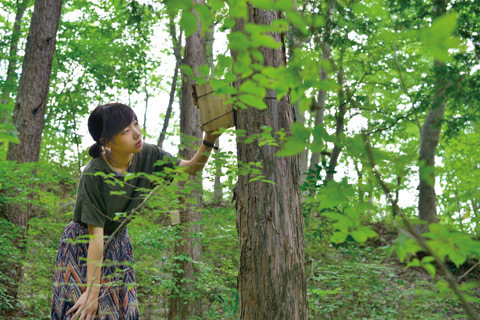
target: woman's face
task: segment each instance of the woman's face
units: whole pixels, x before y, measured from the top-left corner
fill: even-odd
[[[131,124],[125,128],[119,133],[112,138],[114,139],[105,145],[111,149],[111,150],[116,152],[131,153],[137,153],[141,151],[143,143],[142,142],[142,134],[140,126],[137,120],[133,120]]]

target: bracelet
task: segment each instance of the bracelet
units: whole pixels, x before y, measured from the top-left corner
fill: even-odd
[[[219,150],[219,147],[215,146],[214,145],[214,144],[207,142],[204,138],[203,143],[203,144],[210,148],[214,148],[215,150]]]

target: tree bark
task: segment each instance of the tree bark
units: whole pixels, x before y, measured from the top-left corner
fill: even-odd
[[[434,62],[434,70],[436,74],[435,92],[433,97],[432,106],[423,124],[420,135],[419,167],[419,174],[420,182],[418,187],[419,191],[419,203],[418,207],[419,213],[419,219],[428,223],[439,222],[436,209],[435,176],[434,172],[428,172],[430,168],[434,168],[435,164],[435,155],[439,140],[441,129],[441,125],[445,112],[447,104],[447,98],[446,94],[447,80],[445,76],[441,74],[444,64],[436,60]],[[436,17],[440,16],[446,12],[447,0],[436,0],[434,4],[433,12]],[[424,232],[428,230],[428,225],[420,224],[416,226],[417,231]],[[428,176],[428,181],[424,178]]]
[[[344,71],[342,66],[340,65],[338,73],[338,82],[341,87],[338,93],[339,106],[338,111],[335,116],[336,118],[336,131],[335,133],[337,141],[340,138],[344,131],[344,119],[346,111],[346,107],[347,103],[345,100],[343,87],[344,83]],[[329,181],[333,180],[333,178],[340,154],[342,148],[335,142],[334,145],[327,168],[327,172],[325,180],[325,184]],[[344,60],[341,57],[340,61]],[[340,54],[343,55],[343,53]]]
[[[2,90],[1,101],[2,108],[1,110],[0,119],[3,119],[4,123],[9,121],[11,111],[8,107],[11,101],[10,95],[14,90],[16,80],[16,76],[15,69],[16,71],[18,56],[17,58],[18,44],[20,37],[20,32],[23,16],[27,7],[31,0],[24,0],[20,2],[17,0],[17,10],[13,29],[11,39],[9,52],[7,72],[7,76]]]
[[[223,175],[222,170],[222,164],[220,160],[220,157],[219,150],[214,150],[213,160],[215,167],[214,189],[214,192],[213,203],[218,205],[222,203],[223,197],[223,187],[221,181],[221,176]],[[215,142],[215,146],[220,148],[219,140],[218,138]]]
[[[201,261],[201,245],[198,239],[192,239],[192,234],[200,234],[201,230],[202,186],[201,171],[195,176],[190,176],[187,181],[178,181],[180,193],[196,199],[196,205],[189,204],[184,197],[179,196],[182,240],[176,247],[176,255],[187,255],[194,261]],[[199,299],[188,300],[184,297],[190,294],[195,288],[194,275],[198,270],[191,261],[183,260],[177,262],[181,265],[182,271],[175,274],[178,293],[172,292],[169,311],[169,319],[191,319],[202,316],[202,309]],[[197,151],[192,147],[187,147],[191,142],[191,136],[200,140],[193,143],[201,144],[203,134],[200,128],[201,124],[199,109],[195,107],[193,100],[191,86],[193,82],[191,78],[182,73],[182,82],[180,108],[181,147],[180,154],[184,159],[191,159]],[[201,76],[195,68],[206,63],[206,47],[205,40],[201,34],[200,20],[198,20],[197,31],[186,39],[184,58],[184,63],[188,65],[193,69],[196,76]],[[203,0],[193,0],[193,3],[205,4]],[[186,187],[191,188],[192,185],[194,190],[186,192]]]
[[[258,180],[250,182],[251,174],[239,175],[236,190],[237,227],[239,238],[239,253],[238,293],[239,307],[238,318],[243,320],[274,319],[307,319],[307,307],[304,256],[303,222],[299,181],[300,175],[298,155],[290,157],[276,157],[278,147],[269,145],[259,146],[258,141],[246,144],[243,138],[237,140],[237,151],[239,163],[262,162],[262,174],[266,179],[275,182],[275,184],[264,182]],[[275,99],[265,99],[268,109],[260,110],[249,106],[245,109],[237,109],[237,129],[245,131],[246,137],[261,132],[261,126],[271,126],[274,132],[283,128],[287,134],[291,134],[290,127],[294,120],[289,93],[279,101]],[[286,64],[284,36],[275,32],[272,36],[283,44],[281,49],[259,48],[265,59],[265,65],[277,67]],[[280,18],[280,12],[259,10],[248,4],[248,22],[263,25],[269,25],[275,20]],[[244,31],[245,20],[238,20],[232,31]],[[268,88],[266,97],[274,97],[276,93]],[[238,88],[244,80],[239,80],[234,84]],[[236,60],[236,52],[232,51],[232,55]]]
[[[326,60],[330,60],[331,50],[330,43],[329,45],[330,39],[331,31],[333,27],[333,16],[335,12],[336,8],[336,0],[329,0],[327,7],[326,22],[321,41],[318,41],[321,48],[322,54],[322,59]],[[317,101],[315,105],[315,127],[324,125],[324,116],[326,107],[326,103],[327,93],[325,90],[319,90],[317,97]],[[310,161],[309,171],[313,173],[317,170],[316,166],[320,160],[320,153],[312,153]],[[320,80],[324,81],[328,79],[327,72],[321,66]],[[327,175],[327,179],[325,179],[327,182],[329,177]],[[311,179],[315,178],[312,175]]]
[[[294,54],[296,48],[300,48],[305,39],[303,39],[301,35],[301,31],[293,25],[290,26],[288,42],[288,49],[289,55],[288,57],[289,61],[293,61],[295,57]],[[308,164],[308,156],[309,152],[308,147],[299,154],[300,180],[299,185],[302,186],[306,178],[305,172],[307,172]],[[295,115],[299,124],[305,125],[305,114],[301,111],[299,101],[294,103]],[[297,2],[298,1],[294,0],[293,3],[295,10],[298,11]],[[302,198],[308,196],[306,192],[302,194]]]
[[[445,85],[439,75],[437,75],[437,81],[435,85],[435,93],[433,99],[432,106],[423,124],[420,136],[420,147],[419,156],[420,168],[419,173],[420,179],[419,188],[419,219],[429,223],[438,222],[436,207],[435,176],[434,172],[426,173],[429,169],[435,166],[435,155],[439,140],[441,128],[441,123],[445,113],[447,103],[446,102]],[[425,232],[428,228],[424,225],[415,226],[419,232]],[[434,64],[436,70],[442,67],[441,63],[435,60]],[[424,178],[428,176],[428,181]]]
[[[18,132],[19,144],[9,143],[7,160],[16,162],[20,164],[27,162],[38,162],[41,140],[44,124],[44,118],[48,95],[53,56],[55,48],[56,38],[61,12],[62,0],[39,0],[35,2],[25,52],[13,116],[13,122]],[[21,280],[22,268],[20,261],[25,253],[25,242],[31,205],[27,203],[25,211],[20,205],[10,205],[6,207],[6,218],[22,230],[13,243],[20,249],[22,257],[10,266],[6,273],[12,278],[12,282],[4,284],[7,291],[6,295],[12,297],[14,305],[18,302],[18,286]],[[0,309],[0,315],[14,318],[19,311],[16,305],[13,310]]]
[[[149,92],[148,91],[148,87],[147,78],[145,78],[145,107],[144,112],[143,127],[143,131],[146,132],[147,111],[148,111],[148,103],[150,96]],[[145,136],[147,135],[143,135],[143,141],[145,141]]]

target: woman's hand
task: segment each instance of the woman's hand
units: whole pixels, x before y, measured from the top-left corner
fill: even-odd
[[[87,301],[88,290],[89,292],[88,288],[80,297],[76,304],[65,314],[67,315],[74,311],[74,310],[78,309],[71,319],[77,319],[77,315],[79,320],[93,320],[97,312],[98,308],[98,297],[99,293],[95,291],[91,291]],[[86,307],[82,310],[83,305]],[[82,312],[80,315],[80,310]]]
[[[215,142],[217,138],[221,136],[221,133],[215,133],[219,131],[212,130],[214,131],[206,131],[205,133],[205,137],[204,139],[208,142],[213,143]]]

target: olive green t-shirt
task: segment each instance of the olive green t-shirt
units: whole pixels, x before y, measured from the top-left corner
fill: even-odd
[[[140,176],[126,181],[123,187],[112,179],[118,179],[124,182],[124,176],[115,176],[114,172],[106,162],[102,156],[99,157],[91,159],[87,164],[80,177],[74,210],[73,221],[80,223],[85,226],[88,224],[103,227],[105,235],[111,235],[116,228],[126,219],[122,217],[114,220],[117,212],[130,212],[130,210],[136,208],[144,199],[148,189],[152,189],[155,184],[145,177]],[[172,168],[180,163],[181,159],[173,156],[169,153],[154,144],[144,143],[141,151],[134,154],[129,172],[132,173],[142,172],[152,174],[155,172],[163,172],[163,168],[168,167]],[[168,175],[163,178],[170,184],[174,178],[172,175]],[[111,176],[109,178],[99,174],[95,175],[96,172],[102,172]],[[110,191],[115,191],[124,194],[110,194]],[[131,221],[131,218],[121,227],[123,228]]]

